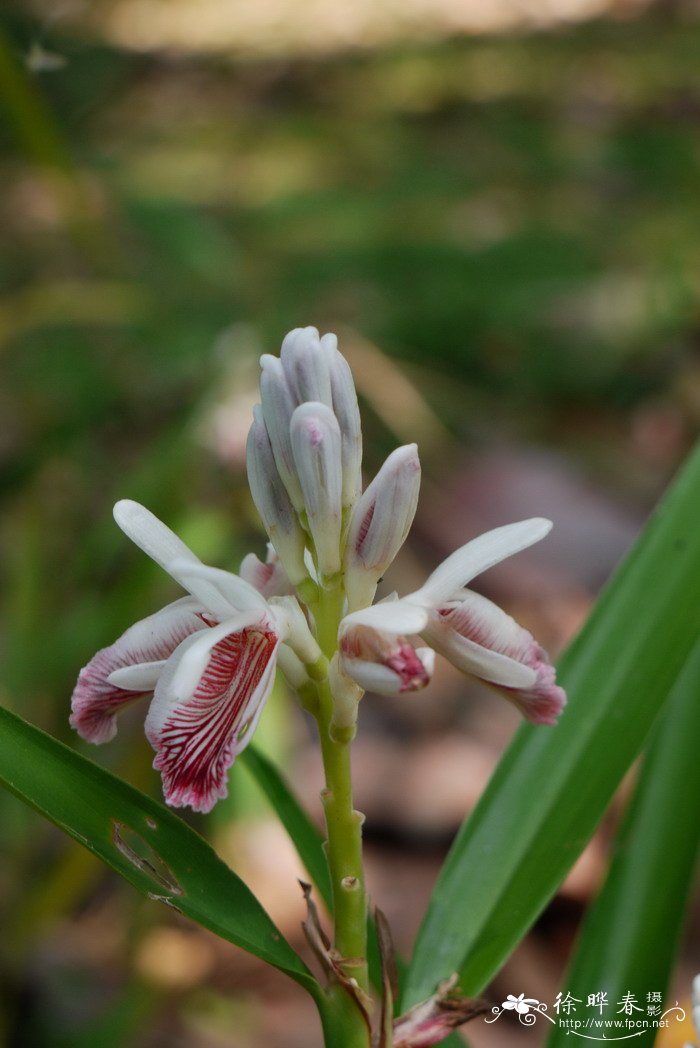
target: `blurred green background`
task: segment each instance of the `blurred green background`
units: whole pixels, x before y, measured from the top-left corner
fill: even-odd
[[[337,332],[356,373],[364,416],[368,475],[397,442],[419,439],[429,495],[404,572],[427,568],[499,511],[543,512],[573,514],[549,572],[534,560],[529,574],[496,586],[556,650],[563,643],[700,430],[700,77],[700,29],[693,4],[614,4],[599,20],[572,22],[573,4],[500,4],[502,31],[489,24],[490,4],[418,4],[412,20],[388,3],[339,18],[340,6],[277,0],[268,21],[247,4],[116,0],[91,5],[5,4],[0,18],[0,367],[1,702],[71,744],[66,709],[77,671],[97,648],[175,595],[169,580],[128,545],[111,521],[110,506],[119,496],[140,499],[176,529],[204,560],[234,569],[247,549],[264,550],[245,483],[243,449],[255,394],[257,355],[275,351],[289,328],[309,324]],[[84,852],[1,795],[0,914],[0,1047],[314,1044],[313,1017],[287,988],[115,883]],[[89,754],[159,796],[138,714],[127,716],[115,746]],[[266,818],[250,783],[236,771],[236,788],[208,825],[221,844],[245,820]],[[292,751],[304,732],[281,700],[265,721],[266,745],[280,757]],[[446,817],[444,833],[422,826],[406,859],[432,877],[435,856],[457,823]],[[589,885],[554,914],[562,957]],[[437,737],[448,717],[411,710],[411,738]],[[376,736],[408,730],[392,708],[374,717]],[[266,1007],[251,1005],[245,990],[270,978]],[[532,579],[555,603],[533,610]],[[383,814],[387,837],[408,842]],[[577,575],[578,541],[588,543]]]

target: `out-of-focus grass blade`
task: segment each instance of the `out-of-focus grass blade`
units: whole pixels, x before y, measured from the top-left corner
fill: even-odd
[[[106,862],[148,897],[164,902],[220,936],[285,972],[318,999],[320,987],[299,957],[289,945],[246,885],[220,860],[206,842],[182,820],[164,807],[6,710],[0,708],[0,782]]]
[[[648,992],[665,992],[670,977],[700,844],[700,642],[674,687],[642,767],[637,788],[619,836],[615,857],[602,891],[587,916],[565,987],[585,1004],[587,995],[600,990],[608,994],[609,1016],[617,1012],[623,994],[632,993],[645,1013]],[[567,1030],[554,1027],[547,1048],[557,1048],[570,1043]],[[635,1038],[635,1045],[653,1045],[658,1031],[651,1028]]]
[[[605,590],[582,631],[562,660],[559,676],[569,695],[569,705],[556,729],[523,725],[500,763],[476,809],[460,830],[439,878],[414,951],[404,1001],[407,1006],[427,997],[440,979],[459,970],[461,988],[470,995],[482,990],[539,914],[587,842],[622,777],[635,758],[700,633],[700,529],[697,524],[700,501],[700,447],[689,460],[641,537]]]
[[[288,833],[304,865],[327,907],[332,910],[331,882],[323,847],[323,836],[296,799],[273,763],[253,745],[249,745],[239,759],[249,770],[266,796]]]

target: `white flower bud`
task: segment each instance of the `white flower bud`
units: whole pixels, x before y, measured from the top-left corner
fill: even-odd
[[[305,538],[287,491],[278,472],[270,440],[260,406],[256,405],[247,443],[247,471],[252,497],[273,545],[291,582],[297,584],[308,575],[304,561]]]
[[[261,593],[267,599],[272,596],[284,595],[292,593],[292,586],[281,562],[272,544],[268,542],[267,557],[264,563],[253,553],[247,554],[243,559],[239,568],[239,576]]]
[[[294,329],[283,340],[280,357],[287,383],[298,405],[310,401],[322,403],[332,408],[331,383],[326,355],[321,346],[318,330],[313,326],[301,329]]]
[[[351,611],[371,604],[379,579],[392,562],[405,540],[413,520],[418,500],[421,473],[416,444],[411,444],[397,449],[389,456],[377,475],[362,495],[354,510],[348,533],[345,556],[346,590]]]
[[[266,353],[260,360],[262,370],[260,384],[262,411],[279,475],[297,512],[303,511],[303,496],[296,472],[291,444],[290,427],[291,417],[298,403],[293,392],[290,388],[280,359]]]
[[[290,427],[295,466],[303,494],[309,529],[315,544],[318,568],[321,577],[335,575],[340,571],[341,503],[342,478],[340,429],[331,408],[317,402],[309,402],[299,406],[293,414]]]
[[[342,499],[343,508],[353,506],[359,495],[361,488],[362,435],[360,414],[354,382],[349,365],[337,348],[337,337],[330,333],[321,338],[320,343],[326,356],[330,377],[333,410],[339,424],[341,435],[341,451],[343,476]]]

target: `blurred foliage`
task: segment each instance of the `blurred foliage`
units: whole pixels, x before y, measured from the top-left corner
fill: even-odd
[[[310,59],[254,59],[118,52],[59,19],[42,25],[18,4],[7,4],[0,21],[0,217],[4,236],[0,265],[0,428],[2,702],[69,742],[66,707],[77,669],[98,648],[173,594],[167,579],[126,544],[108,516],[116,497],[140,498],[188,540],[205,560],[234,567],[247,548],[263,549],[244,482],[240,443],[249,417],[257,353],[275,350],[286,329],[303,323],[344,332],[351,361],[354,341],[373,344],[401,362],[451,436],[467,446],[518,439],[565,448],[644,506],[661,489],[700,427],[700,356],[698,352],[700,259],[698,26],[658,15],[543,35],[446,41]],[[102,873],[11,799],[0,795],[3,826],[0,915],[9,943],[25,942],[81,904]],[[140,786],[159,792],[146,745],[129,748],[140,729],[137,712],[99,759]],[[368,470],[392,438],[387,417],[367,411]],[[23,1000],[21,957],[0,947],[8,1000]],[[65,1043],[66,1033],[37,1018],[32,1047]],[[150,1007],[137,980],[124,991],[140,1015]],[[29,60],[37,45],[60,60],[51,71]],[[128,926],[138,904],[125,895],[115,905]],[[19,905],[27,875],[38,877],[37,897]],[[371,406],[371,374],[362,391]]]

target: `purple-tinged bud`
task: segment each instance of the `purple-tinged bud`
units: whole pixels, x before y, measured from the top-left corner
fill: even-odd
[[[361,490],[362,435],[360,414],[355,387],[350,367],[338,349],[336,336],[330,333],[323,336],[320,341],[329,368],[333,410],[339,424],[341,435],[341,449],[343,476],[342,503],[344,508],[353,506],[357,499]]]
[[[320,578],[336,575],[340,570],[340,547],[342,506],[341,502],[342,480],[340,428],[331,408],[319,402],[309,402],[299,406],[292,416],[290,428],[294,460],[303,495],[309,530],[314,541]]]
[[[247,469],[249,483],[253,500],[273,545],[291,582],[297,584],[308,575],[304,561],[305,537],[288,494],[277,469],[271,443],[260,406],[256,405],[247,443]]]
[[[264,563],[253,553],[247,554],[243,559],[239,568],[239,576],[260,592],[267,600],[272,596],[278,596],[290,594],[293,588],[281,562],[272,544],[268,543],[267,557]]]
[[[303,511],[303,496],[297,476],[291,443],[290,428],[291,417],[298,403],[293,392],[290,388],[280,359],[269,354],[264,354],[260,360],[262,372],[260,382],[262,413],[279,475],[297,512]]]
[[[281,347],[280,358],[288,386],[298,405],[308,402],[320,402],[332,408],[331,383],[326,355],[322,349],[318,331],[314,326],[292,330],[284,339]]]
[[[421,473],[416,444],[397,448],[387,459],[356,505],[352,517],[347,538],[345,557],[346,587],[350,611],[367,606],[372,602],[378,581],[392,562],[405,540],[413,520],[418,500]]]

